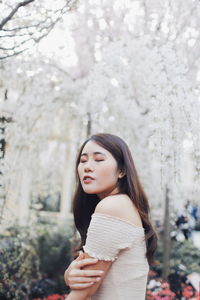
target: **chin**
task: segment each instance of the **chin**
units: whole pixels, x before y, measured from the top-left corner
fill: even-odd
[[[87,189],[83,189],[86,194],[96,194],[96,191],[95,190]]]
[[[85,190],[83,187],[84,192],[87,194],[95,194],[99,193],[99,191],[95,189],[91,189],[87,188],[89,189],[85,188]]]

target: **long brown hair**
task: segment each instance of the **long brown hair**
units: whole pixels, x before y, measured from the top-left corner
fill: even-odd
[[[73,200],[72,208],[73,210],[75,225],[81,236],[81,244],[75,251],[81,250],[86,241],[87,230],[90,224],[91,216],[94,212],[96,205],[101,201],[96,194],[86,194],[82,187],[77,170],[81,154],[84,147],[88,141],[93,141],[111,153],[117,162],[118,169],[124,172],[125,176],[119,179],[117,185],[120,194],[127,194],[130,198],[137,209],[140,215],[145,232],[145,238],[147,249],[146,255],[149,265],[155,265],[154,254],[156,250],[158,237],[156,232],[151,223],[149,213],[150,213],[150,209],[147,197],[142,187],[138,177],[131,153],[126,143],[119,137],[115,135],[106,133],[101,133],[93,135],[85,141],[81,147],[77,157],[76,166],[76,173],[77,185]]]

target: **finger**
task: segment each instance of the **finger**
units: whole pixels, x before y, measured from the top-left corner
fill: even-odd
[[[84,259],[84,254],[81,250],[79,253],[79,257],[82,259]]]
[[[90,277],[94,276],[95,277],[99,277],[103,275],[104,273],[104,271],[100,270],[72,270],[71,272],[71,276],[76,277]]]
[[[82,283],[96,282],[100,281],[101,277],[75,277],[73,281],[73,278],[71,278],[70,282],[70,286],[71,284]]]
[[[79,251],[79,255],[78,256],[75,260],[76,261],[78,261],[84,258],[83,252],[81,251]]]
[[[90,286],[94,284],[94,282],[90,282],[92,283],[86,283],[74,284],[70,285],[70,288],[73,289],[82,289]]]
[[[89,258],[91,259],[84,259],[77,261],[75,266],[76,268],[80,268],[84,266],[97,263],[98,259],[94,258]]]

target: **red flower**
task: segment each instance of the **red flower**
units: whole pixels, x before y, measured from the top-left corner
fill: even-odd
[[[32,300],[65,300],[65,298],[67,295],[68,294],[62,295],[57,294],[53,294],[46,297],[42,298],[35,298]]]
[[[149,289],[147,292],[147,299],[150,300],[155,300],[155,298],[153,292],[152,293]]]
[[[168,282],[162,282],[161,284],[161,288],[165,289],[169,289],[170,287]]]
[[[64,300],[64,296],[57,294],[52,294],[54,295],[49,295],[47,298],[47,300]]]

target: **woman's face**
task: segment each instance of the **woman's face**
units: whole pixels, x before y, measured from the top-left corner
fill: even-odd
[[[84,147],[81,154],[79,163],[78,168],[78,172],[81,184],[85,193],[90,194],[96,194],[101,199],[105,198],[106,196],[114,194],[118,192],[116,185],[121,173],[118,170],[117,166],[117,162],[110,152],[105,149],[93,141],[88,141]]]

